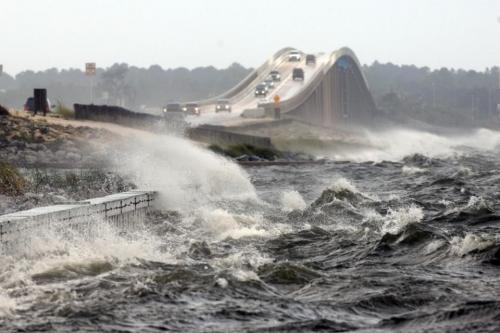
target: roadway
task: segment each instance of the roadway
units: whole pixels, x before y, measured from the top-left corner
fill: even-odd
[[[232,113],[223,112],[215,113],[215,101],[207,104],[203,104],[200,108],[200,116],[188,116],[187,121],[193,126],[204,124],[231,126],[237,126],[250,123],[270,121],[273,120],[268,118],[262,119],[252,119],[240,117],[245,110],[257,108],[259,103],[268,103],[272,102],[275,95],[279,95],[282,101],[292,97],[306,87],[311,79],[318,72],[323,69],[328,62],[330,56],[323,54],[316,54],[316,64],[306,65],[304,53],[300,62],[289,62],[287,52],[269,63],[254,80],[250,83],[240,92],[229,99],[232,106]],[[267,78],[269,74],[272,70],[277,70],[281,75],[281,81],[275,82],[275,87],[264,97],[257,97],[254,95],[255,87]],[[305,77],[304,81],[293,81],[292,76],[293,69],[300,66],[304,71]]]

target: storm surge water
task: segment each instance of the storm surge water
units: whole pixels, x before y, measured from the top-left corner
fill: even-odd
[[[115,168],[134,177],[136,184],[161,192],[160,210],[149,215],[146,220],[129,229],[109,225],[102,221],[90,223],[84,233],[60,233],[48,231],[34,237],[29,252],[1,256],[0,287],[0,326],[5,332],[80,331],[283,332],[354,331],[445,332],[498,331],[500,327],[500,210],[498,186],[500,180],[499,133],[481,129],[470,135],[470,141],[463,137],[449,138],[433,134],[398,130],[369,136],[363,149],[336,151],[326,163],[271,166],[244,169],[233,163],[183,139],[168,136],[136,142],[118,155],[110,157]]]

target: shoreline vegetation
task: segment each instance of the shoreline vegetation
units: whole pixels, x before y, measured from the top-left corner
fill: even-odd
[[[273,161],[280,158],[284,157],[284,153],[274,149],[257,147],[247,144],[231,145],[227,147],[223,147],[219,145],[215,144],[211,144],[208,149],[215,153],[219,154],[226,157],[232,158],[238,161]]]
[[[45,206],[79,201],[94,197],[99,197],[115,193],[128,191],[136,188],[135,184],[121,176],[110,171],[102,169],[65,169],[43,168],[28,169],[18,168],[8,163],[0,162],[0,215],[6,214],[21,210],[25,210],[40,206]]]
[[[117,135],[103,129],[99,129],[83,126],[65,126],[51,123],[40,117],[17,116],[2,112],[6,108],[0,107],[0,215],[41,206],[77,201],[125,191],[136,188],[135,184],[107,168],[107,157],[110,148],[105,146],[117,141]]]
[[[117,136],[103,129],[80,126],[62,125],[50,123],[46,118],[39,117],[35,118],[23,114],[19,116],[11,114],[0,116],[0,149],[2,156],[2,161],[19,167],[28,168],[46,167],[63,168],[89,168],[101,166],[106,155],[106,149],[99,147],[101,142],[112,142]]]

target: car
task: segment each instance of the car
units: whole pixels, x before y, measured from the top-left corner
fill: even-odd
[[[268,89],[266,85],[261,83],[262,84],[258,84],[255,89],[255,96],[266,96],[268,92]]]
[[[300,52],[298,51],[291,51],[288,55],[288,61],[293,62],[300,62],[302,58],[302,56]]]
[[[34,97],[29,97],[24,104],[24,111],[29,112],[33,112],[34,110]]]
[[[186,112],[187,114],[198,115],[199,117],[200,113],[200,109],[198,104],[196,103],[187,103],[182,109],[182,111]]]
[[[281,79],[281,75],[278,70],[274,70],[270,72],[269,77],[274,81],[280,81]]]
[[[163,107],[163,112],[164,114],[168,112],[168,113],[175,112],[182,112],[181,104],[177,103],[170,103]]]
[[[272,78],[268,78],[262,83],[265,84],[267,86],[268,90],[272,90],[275,86],[274,81],[273,82]]]
[[[308,54],[307,56],[306,54],[306,63],[307,65],[311,64],[314,65],[316,64],[316,56],[312,54]]]
[[[29,112],[35,112],[35,101],[34,97],[28,97],[25,103],[24,104],[24,111]],[[47,101],[45,107],[45,111],[46,113],[50,113],[55,106],[56,105],[51,105],[50,101],[47,97]]]
[[[294,68],[293,70],[292,77],[292,78],[295,82],[295,80],[299,80],[303,81],[304,79],[304,70],[301,68]]]
[[[231,106],[229,100],[225,99],[219,99],[218,101],[217,99],[216,105],[215,112],[222,112],[226,111],[227,112],[231,112]]]

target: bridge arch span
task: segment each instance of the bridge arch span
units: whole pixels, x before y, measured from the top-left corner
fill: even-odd
[[[370,122],[376,110],[375,104],[372,97],[367,80],[362,71],[361,66],[355,54],[351,49],[345,47],[331,53],[328,60],[322,65],[322,69],[315,74],[304,88],[295,95],[288,99],[283,101],[281,106],[283,116],[289,118],[295,118],[312,124],[330,127],[348,124]],[[274,107],[270,104],[261,105],[268,109]]]

